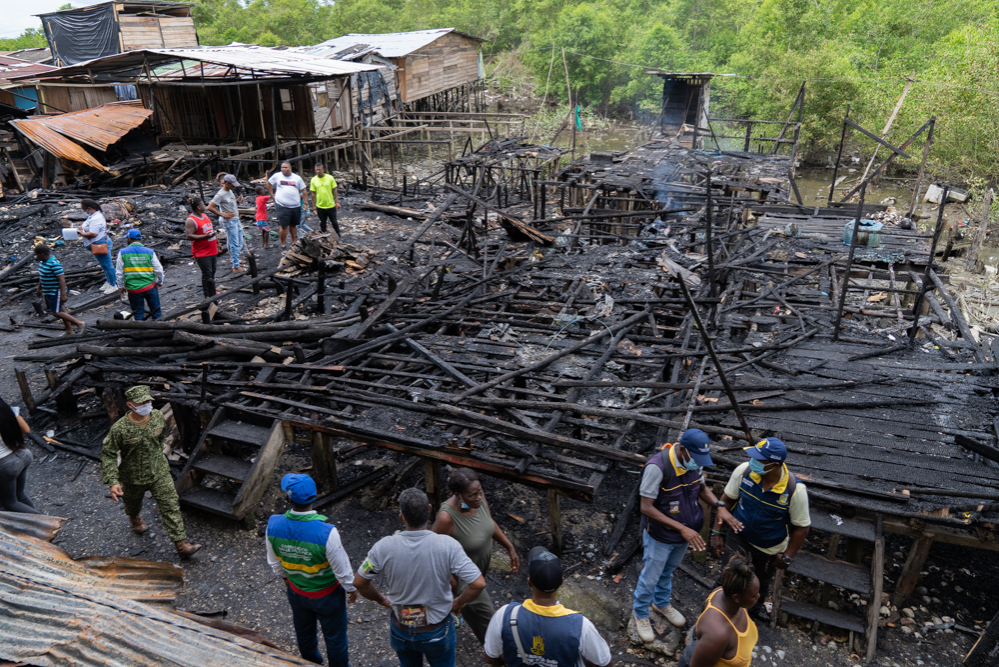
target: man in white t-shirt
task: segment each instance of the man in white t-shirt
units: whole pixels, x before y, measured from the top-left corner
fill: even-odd
[[[484,646],[486,663],[495,667],[611,667],[612,657],[608,644],[600,635],[591,621],[580,613],[566,608],[557,600],[557,591],[563,582],[563,572],[559,559],[541,546],[535,546],[527,556],[528,583],[533,596],[522,604],[508,604],[499,609],[490,622],[486,632]]]
[[[282,251],[286,246],[286,238],[290,227],[291,241],[292,245],[297,242],[297,228],[301,220],[302,207],[306,185],[302,178],[293,172],[290,162],[282,162],[280,171],[273,174],[267,181],[268,192],[275,204],[277,217],[280,227],[279,235]]]

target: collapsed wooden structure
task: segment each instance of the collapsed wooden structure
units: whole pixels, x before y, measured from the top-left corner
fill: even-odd
[[[942,220],[931,235],[885,225],[877,243],[857,232],[843,245],[843,228],[886,209],[864,201],[809,208],[791,202],[791,155],[686,149],[662,138],[629,153],[591,154],[560,169],[549,149],[499,139],[450,164],[447,182],[415,212],[420,227],[381,252],[393,261],[351,277],[322,234],[306,238],[299,254],[311,271],[250,273],[234,289],[153,322],[101,321],[85,337],[32,344],[70,349],[51,360],[68,363],[61,375],[50,369],[43,394],[32,393],[28,376],[18,375],[29,411],[50,399],[71,410],[79,386],[97,387],[111,412],[122,411],[121,388],[142,381],[173,407],[189,457],[182,489],[186,504],[241,519],[251,515],[253,495],[283,446],[273,435],[283,428],[286,442],[307,433],[324,504],[384,477],[388,470],[343,480],[337,475],[335,438],[358,442],[406,454],[396,476],[423,460],[428,493],[440,495],[442,462],[548,491],[553,547],[563,547],[559,496],[588,500],[607,492],[623,498],[624,509],[603,553],[618,568],[640,548],[631,531],[636,489],[604,489],[603,482],[615,467],[638,471],[655,447],[693,426],[715,438],[713,481],[721,482],[745,458],[739,450],[771,434],[788,443],[791,469],[809,486],[814,527],[832,534],[828,551],[796,560],[789,573],[857,591],[868,603],[861,618],[777,593],[782,611],[839,627],[866,638],[867,659],[874,655],[884,577],[877,556],[888,531],[914,537],[914,547],[892,594],[898,604],[912,593],[931,542],[940,541],[994,550],[999,498],[995,359],[994,336],[971,330],[935,261]],[[273,288],[285,307],[263,319],[243,316]],[[221,423],[252,425],[254,447],[234,447]],[[870,570],[859,563],[864,542],[876,549]]]

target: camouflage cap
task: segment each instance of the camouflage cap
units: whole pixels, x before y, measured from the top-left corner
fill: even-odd
[[[138,405],[152,400],[149,387],[144,385],[140,385],[129,388],[125,393],[125,397],[128,402]]]

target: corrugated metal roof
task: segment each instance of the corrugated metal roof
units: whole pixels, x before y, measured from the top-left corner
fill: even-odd
[[[430,44],[444,35],[453,32],[480,42],[485,41],[452,28],[437,29],[395,33],[373,34],[362,34],[352,33],[326,41],[308,48],[312,52],[327,57],[354,46],[359,45],[366,45],[374,48],[385,58],[399,58],[404,57]]]
[[[378,66],[328,59],[294,50],[282,50],[265,47],[240,45],[242,46],[204,47],[193,49],[145,49],[103,57],[55,70],[44,75],[45,79],[66,79],[81,78],[89,80],[90,76],[119,76],[115,81],[136,80],[144,78],[144,73],[135,74],[134,70],[138,70],[147,64],[154,68],[172,62],[194,61],[227,66],[225,70],[206,71],[205,79],[219,81],[255,78],[300,77],[315,79],[329,78],[376,70]],[[193,80],[201,80],[201,67],[188,68],[187,77]]]
[[[53,154],[65,159],[81,163],[102,171],[108,171],[104,166],[78,144],[44,125],[31,120],[12,120],[8,122],[31,141]]]
[[[3,511],[0,515],[0,608],[0,660],[35,665],[63,665],[82,666],[133,665],[201,667],[208,665],[239,665],[243,667],[306,666],[312,664],[278,650],[203,624],[165,608],[136,601],[138,590],[174,594],[183,572],[175,566],[130,559],[104,558],[73,560],[60,547],[48,543],[62,520],[54,517],[15,515]],[[93,568],[95,563],[114,563],[126,569]],[[166,571],[176,572],[168,582],[163,576]]]
[[[0,86],[11,85],[11,77],[28,77],[33,75],[55,70],[55,67],[4,55],[0,55]]]
[[[95,108],[51,116],[30,119],[26,122],[41,124],[74,140],[102,151],[118,141],[130,131],[138,127],[152,115],[152,111],[144,108],[140,99],[105,104]]]

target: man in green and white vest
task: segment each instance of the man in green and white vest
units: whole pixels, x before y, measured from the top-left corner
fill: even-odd
[[[317,620],[322,627],[330,665],[348,667],[347,619],[346,604],[355,602],[358,593],[352,583],[353,571],[335,526],[326,522],[326,518],[312,510],[317,491],[315,483],[307,474],[285,474],[280,486],[288,496],[293,508],[282,515],[274,515],[269,518],[266,535],[267,561],[275,573],[284,576],[287,584],[286,593],[291,606],[298,647],[303,658],[318,664],[324,664],[318,649]]]
[[[137,229],[130,229],[128,235],[129,245],[119,252],[116,265],[116,278],[120,293],[127,296],[134,320],[138,321],[145,319],[145,307],[148,303],[151,319],[158,319],[161,315],[160,301],[157,287],[163,284],[164,271],[155,251],[141,244],[141,232]]]

